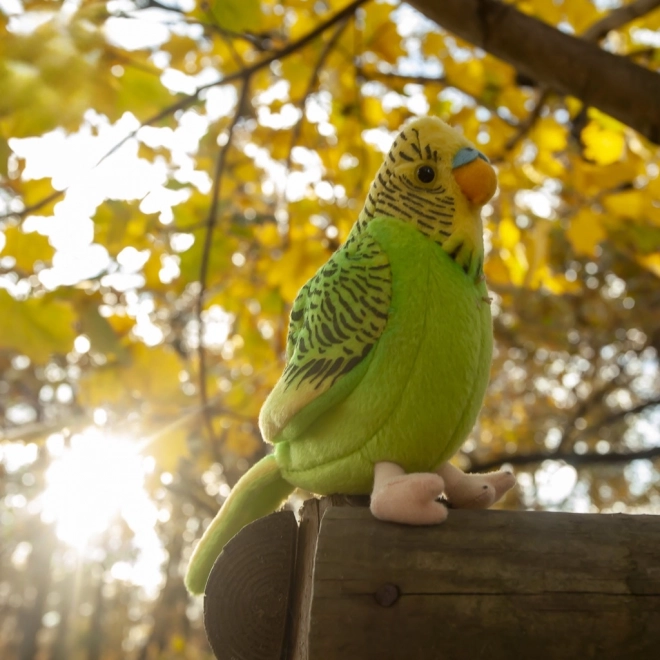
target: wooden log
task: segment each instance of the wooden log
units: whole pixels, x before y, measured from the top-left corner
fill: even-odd
[[[655,658],[660,647],[660,516],[566,514],[562,513],[452,510],[446,523],[433,527],[411,527],[375,521],[366,507],[347,507],[345,500],[328,498],[306,501],[297,535],[297,556],[288,586],[283,584],[283,570],[277,588],[283,594],[290,589],[289,617],[279,615],[280,634],[269,633],[269,637],[283,640],[279,652],[273,643],[271,655],[260,655],[248,645],[258,639],[259,621],[236,623],[233,607],[216,608],[214,614],[206,613],[207,626],[243,626],[224,636],[234,639],[248,633],[242,656],[217,642],[212,646],[219,660],[232,658],[305,660],[442,659],[507,658],[564,659],[568,658],[631,659]],[[249,529],[268,521],[272,516],[247,527],[229,544],[214,567],[205,602],[235,601],[225,581],[222,592],[217,591],[216,571],[227,573],[225,554],[231,549],[247,558],[241,579],[234,578],[232,589],[249,590],[249,557],[261,556],[259,550],[245,544],[273,544]],[[220,625],[216,616],[230,617]]]
[[[228,543],[214,565],[205,590],[204,621],[208,639],[217,658],[236,660],[280,660],[284,653],[291,587],[297,535],[297,522],[291,511],[282,511],[263,518],[246,527]]]

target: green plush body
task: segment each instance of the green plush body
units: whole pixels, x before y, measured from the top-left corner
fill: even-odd
[[[242,526],[277,508],[297,486],[318,494],[372,492],[377,464],[396,464],[405,474],[435,471],[452,456],[465,440],[477,417],[488,381],[492,349],[492,327],[489,301],[483,277],[483,231],[479,208],[495,191],[496,177],[484,157],[457,132],[436,118],[420,118],[400,131],[372,184],[364,206],[345,243],[300,291],[291,310],[285,370],[262,408],[259,421],[263,438],[275,446],[275,452],[260,461],[239,480],[191,557],[186,583],[192,593],[202,592],[216,556]]]
[[[487,290],[484,283],[475,284],[439,245],[429,241],[413,227],[395,219],[381,218],[370,221],[367,230],[387,257],[391,268],[392,293],[387,324],[376,344],[364,361],[346,375],[340,395],[331,389],[294,416],[274,439],[276,459],[284,478],[294,485],[319,494],[342,493],[370,493],[373,483],[373,465],[380,461],[396,462],[408,472],[431,471],[455,453],[473,426],[481,405],[488,380],[492,348],[492,325],[489,305],[482,302]],[[271,400],[268,405],[277,406],[278,400]]]

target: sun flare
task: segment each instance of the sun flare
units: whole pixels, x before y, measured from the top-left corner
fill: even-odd
[[[44,492],[44,517],[55,522],[57,536],[64,542],[79,550],[83,549],[92,538],[106,530],[116,516],[121,516],[136,534],[147,527],[153,529],[157,518],[157,509],[144,488],[146,470],[145,459],[138,452],[136,444],[124,438],[107,434],[97,428],[91,428],[72,437],[68,447],[62,447],[46,473],[47,486]]]

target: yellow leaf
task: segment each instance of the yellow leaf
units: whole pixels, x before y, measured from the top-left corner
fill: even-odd
[[[272,248],[280,246],[282,243],[282,237],[277,227],[274,223],[266,223],[255,228],[255,235],[261,245],[267,248]]]
[[[486,80],[484,65],[483,60],[474,58],[461,62],[457,62],[450,58],[446,58],[443,62],[445,69],[449,85],[455,83],[459,89],[464,91],[478,98],[482,95],[485,86]]]
[[[24,232],[17,226],[7,228],[4,232],[5,238],[5,245],[1,252],[2,256],[12,256],[15,260],[15,267],[20,270],[28,273],[33,271],[36,262],[40,262],[45,263],[51,261],[54,251],[50,245],[48,238],[35,232],[27,233]]]
[[[126,381],[126,385],[137,390],[147,397],[156,398],[163,401],[179,398],[180,393],[179,375],[183,367],[181,360],[172,348],[165,346],[148,347],[143,344],[135,344],[132,351],[133,362]]]
[[[172,425],[171,429],[166,426],[161,430],[156,432],[144,451],[144,453],[153,457],[161,471],[175,472],[181,459],[190,455],[190,448],[188,440],[190,432],[185,426]]]
[[[516,244],[513,250],[504,249],[500,250],[500,254],[509,272],[511,283],[517,286],[521,286],[525,283],[525,279],[528,269],[528,265],[524,247],[520,244]]]
[[[116,97],[115,110],[120,116],[123,112],[130,112],[140,119],[144,119],[161,110],[172,101],[172,96],[168,89],[161,83],[159,70],[150,71],[135,66],[127,65],[122,76],[118,80],[119,89]]]
[[[11,150],[8,144],[7,140],[0,136],[0,176],[4,177],[8,177],[8,160],[11,154]]]
[[[578,35],[583,32],[599,18],[599,13],[595,6],[600,3],[595,3],[590,0],[571,0],[560,4],[565,13],[566,17],[575,30]]]
[[[308,88],[311,75],[311,70],[308,64],[300,58],[294,56],[286,59],[282,63],[282,75],[289,83],[289,95],[291,99],[298,100],[303,98]]]
[[[637,257],[638,262],[639,262],[646,268],[656,275],[656,277],[660,278],[660,254],[656,253],[657,254],[645,255],[641,255]]]
[[[44,298],[18,301],[4,290],[0,290],[0,345],[26,355],[35,363],[45,363],[53,353],[66,353],[71,351],[76,334],[73,327],[75,316],[70,306],[65,303]]]
[[[181,69],[187,61],[187,56],[192,52],[196,60],[199,55],[198,49],[200,44],[195,40],[188,36],[172,34],[169,41],[162,45],[161,49],[171,55],[171,59],[169,65],[174,68]]]
[[[362,102],[362,112],[368,126],[378,126],[385,118],[385,116],[380,99],[372,97],[365,97]]]
[[[162,258],[165,253],[159,249],[152,249],[149,257],[143,268],[143,272],[145,277],[145,283],[147,288],[151,290],[171,290],[171,285],[164,285],[160,278],[160,273],[163,266]]]
[[[295,19],[289,29],[289,38],[293,40],[297,40],[312,31],[318,24],[319,16],[315,13],[311,13],[309,10],[305,11],[299,8],[294,15]]]
[[[552,152],[562,151],[566,148],[568,131],[567,127],[558,123],[553,117],[543,117],[535,125],[531,133],[531,137],[538,147],[543,150],[548,150]]]
[[[608,165],[598,165],[579,156],[569,156],[570,160],[571,181],[576,190],[580,190],[584,197],[593,197],[601,194],[603,190],[616,189],[628,184],[638,177],[645,174],[647,161],[634,155],[629,152],[623,161]],[[660,186],[656,197],[660,199]],[[652,187],[649,183],[649,193]]]
[[[116,334],[120,337],[126,337],[135,325],[135,319],[134,319],[122,312],[118,314],[113,314],[106,319]]]
[[[248,30],[254,30],[259,26],[261,13],[260,0],[213,0],[211,4],[212,13],[222,28],[236,32],[242,32]]]
[[[581,139],[585,146],[584,153],[585,157],[601,165],[608,165],[619,161],[623,156],[625,145],[625,139],[622,131],[618,131],[603,127],[595,121],[591,121],[583,130],[581,134]]]
[[[172,650],[176,653],[181,653],[185,650],[186,646],[186,639],[180,635],[174,635],[171,639],[170,643],[171,643]]]
[[[521,234],[519,229],[511,218],[503,218],[500,222],[498,231],[502,246],[510,250],[512,250],[520,241]]]
[[[616,194],[606,196],[603,201],[604,206],[608,212],[614,215],[638,221],[643,217],[645,209],[644,197],[642,191],[633,189]]]
[[[435,57],[439,59],[443,59],[446,52],[446,46],[444,38],[441,34],[434,32],[426,34],[422,43],[422,52],[425,57]]]
[[[277,263],[263,263],[268,284],[272,287],[279,287],[282,297],[288,302],[292,302],[300,289],[316,272],[321,265],[328,257],[328,253],[320,241],[315,239],[318,234],[318,229],[308,221],[291,227],[291,243],[289,247]],[[304,209],[307,205],[304,201],[295,205],[299,209]]]
[[[87,335],[90,341],[92,350],[103,354],[110,358],[115,358],[121,362],[125,362],[128,358],[128,350],[121,342],[119,337],[108,320],[99,314],[98,306],[90,301],[90,304],[84,304],[80,313],[80,322],[82,332]]]
[[[147,228],[153,217],[140,212],[138,203],[134,203],[112,200],[108,200],[99,206],[93,218],[94,224],[94,233],[95,241],[103,245],[111,255],[115,256],[128,245],[140,249],[150,247]]]
[[[398,33],[395,24],[391,22],[387,22],[378,30],[371,41],[368,45],[369,50],[373,51],[380,59],[390,63],[396,63],[397,59],[405,54],[405,50],[401,47],[402,39]]]
[[[545,266],[540,272],[542,286],[553,294],[558,295],[569,293],[577,293],[580,288],[580,284],[576,281],[569,281],[564,274],[554,274]]]
[[[656,176],[656,177],[650,180],[648,184],[647,189],[648,193],[656,200],[660,200],[660,176]]]
[[[224,437],[224,447],[238,456],[247,457],[252,456],[263,443],[257,438],[255,433],[243,428],[236,424],[232,424],[226,431]]]
[[[595,248],[599,243],[608,237],[602,226],[599,216],[587,210],[580,210],[572,219],[566,234],[576,253],[589,256],[595,256]]]
[[[492,252],[486,261],[484,268],[488,281],[495,285],[506,285],[510,284],[509,271],[498,252]]]
[[[35,212],[38,211],[40,215],[47,215],[51,213],[59,196],[53,188],[51,184],[51,180],[47,178],[31,180],[22,182],[20,190],[25,207],[29,209],[35,208]]]
[[[87,374],[82,379],[78,397],[78,403],[82,405],[94,408],[123,401],[127,395],[127,390],[126,383],[122,377],[122,368],[116,365],[98,367]]]

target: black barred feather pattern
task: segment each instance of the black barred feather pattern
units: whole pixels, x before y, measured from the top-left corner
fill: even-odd
[[[286,389],[306,387],[322,391],[333,385],[339,378],[353,369],[367,356],[382,333],[387,322],[392,292],[391,273],[388,259],[377,243],[368,233],[364,232],[356,239],[343,245],[301,290],[293,305],[290,317],[287,351],[288,363],[282,376]]]
[[[454,198],[440,180],[433,186],[423,185],[413,180],[412,176],[395,172],[396,164],[405,163],[438,166],[443,159],[434,146],[421,140],[419,131],[415,128],[401,131],[394,142],[370,189],[365,205],[357,224],[355,234],[359,235],[371,219],[380,216],[394,217],[415,224],[418,230],[427,237],[441,245],[452,233],[456,210]],[[353,234],[348,240],[354,240]]]

